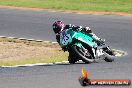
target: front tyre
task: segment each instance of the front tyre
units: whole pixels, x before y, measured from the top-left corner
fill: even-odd
[[[105,55],[105,59],[103,59],[107,62],[113,62],[115,58],[115,57],[106,53],[104,53]]]
[[[87,49],[81,48],[77,46],[73,46],[72,48],[73,52],[75,52],[76,57],[78,57],[78,59],[84,61],[86,63],[90,63],[94,62],[94,60],[92,56],[88,51]]]
[[[113,51],[108,47],[104,50],[105,58],[104,60],[107,62],[113,62],[115,58],[114,55]]]

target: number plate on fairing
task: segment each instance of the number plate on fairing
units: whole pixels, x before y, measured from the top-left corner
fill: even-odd
[[[60,43],[65,46],[66,45],[67,45],[71,38],[70,34],[66,34],[66,31],[65,31],[61,33],[60,36]]]
[[[102,49],[100,49],[95,52],[97,52],[97,56],[100,56],[104,54]]]

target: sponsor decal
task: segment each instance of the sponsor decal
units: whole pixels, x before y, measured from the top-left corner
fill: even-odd
[[[83,66],[81,72],[83,74],[81,75],[83,76],[79,77],[79,81],[82,86],[130,86],[131,84],[131,80],[127,79],[92,79],[88,78],[88,71],[85,72]]]

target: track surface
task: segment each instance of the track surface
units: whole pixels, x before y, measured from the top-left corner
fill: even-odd
[[[86,26],[90,26],[97,35],[102,38],[105,38],[112,48],[123,50],[128,52],[128,55],[115,60],[115,61],[111,63],[107,63],[103,61],[99,61],[99,63],[87,64],[62,65],[44,66],[25,67],[11,68],[0,68],[0,88],[82,88],[79,83],[78,81],[78,77],[81,76],[81,68],[84,66],[85,70],[89,71],[89,78],[94,79],[131,79],[132,81],[132,63],[131,65],[132,59],[132,51],[131,53],[132,45],[132,17],[117,16],[105,15],[104,16],[100,15],[81,15],[73,13],[62,13],[43,11],[33,11],[6,9],[0,9],[0,35],[3,36],[7,36],[20,37],[38,39],[46,40],[55,41],[55,38],[51,27],[52,23],[56,20],[63,20],[66,24],[70,23],[73,24]]]

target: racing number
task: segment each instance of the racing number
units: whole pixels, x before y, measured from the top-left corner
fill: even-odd
[[[63,45],[67,45],[70,39],[70,34],[66,34],[68,35],[63,35],[62,43]]]

